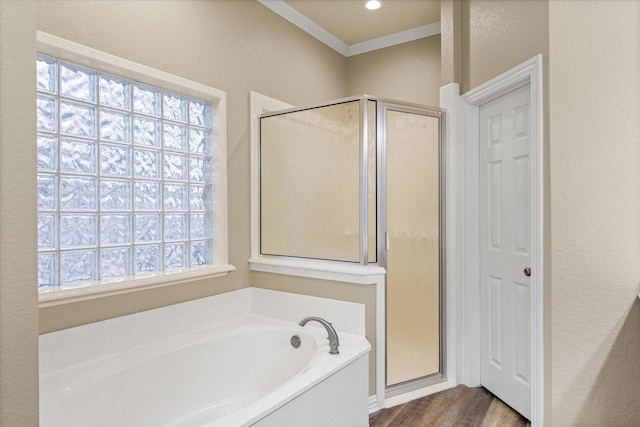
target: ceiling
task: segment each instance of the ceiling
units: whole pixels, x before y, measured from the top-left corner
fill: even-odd
[[[363,42],[440,21],[440,0],[383,0],[383,6],[375,11],[370,11],[364,8],[365,0],[287,0],[290,5],[349,45]]]
[[[369,11],[364,6],[366,0],[257,0],[263,4],[344,55],[349,56],[440,33],[440,0],[383,0],[383,6],[375,11]]]

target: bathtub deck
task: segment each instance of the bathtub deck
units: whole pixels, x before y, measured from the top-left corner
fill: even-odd
[[[471,388],[461,385],[445,391],[371,414],[370,419],[370,427],[412,427],[435,426],[439,427],[458,426],[489,426],[512,427],[530,427],[530,422],[482,387]]]

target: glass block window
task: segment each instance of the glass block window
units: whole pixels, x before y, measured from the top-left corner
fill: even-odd
[[[38,284],[41,292],[79,286],[87,283],[189,267],[212,263],[213,239],[212,190],[212,106],[210,102],[44,55],[37,55],[37,104]]]

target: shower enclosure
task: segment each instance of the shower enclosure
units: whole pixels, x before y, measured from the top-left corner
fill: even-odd
[[[444,113],[438,109],[365,96],[334,101],[317,107],[291,109],[260,115],[259,157],[260,231],[259,244],[261,256],[313,259],[319,266],[340,263],[380,266],[386,268],[386,348],[377,349],[386,355],[386,389],[388,395],[407,391],[442,380],[444,371],[443,344],[443,318],[444,238],[443,161],[442,138]]]

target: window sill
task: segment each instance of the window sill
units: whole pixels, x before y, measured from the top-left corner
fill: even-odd
[[[43,308],[122,294],[155,288],[180,284],[184,282],[223,276],[236,269],[233,265],[217,265],[215,266],[207,266],[187,268],[169,272],[153,273],[135,278],[129,277],[111,281],[92,282],[80,287],[52,291],[39,294],[39,307]]]
[[[254,271],[296,276],[366,285],[377,285],[386,274],[386,270],[378,265],[372,265],[364,266],[357,264],[348,264],[339,262],[335,262],[316,260],[304,260],[292,258],[268,257],[262,256],[260,257],[254,257],[249,259],[250,269]]]

